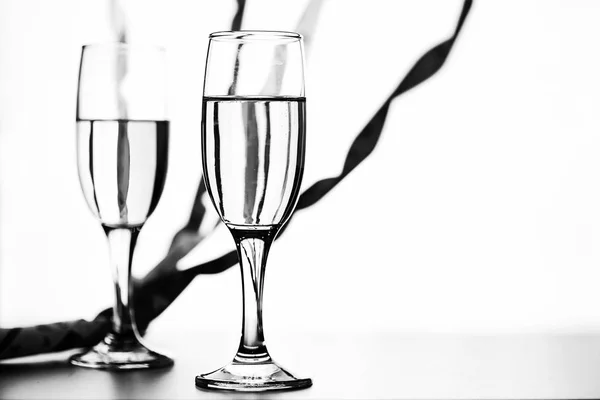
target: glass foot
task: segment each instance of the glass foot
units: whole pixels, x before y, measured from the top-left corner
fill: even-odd
[[[74,355],[70,359],[71,364],[82,367],[97,369],[112,370],[127,370],[157,368],[170,366],[174,363],[172,359],[164,355],[154,352],[146,347],[136,339],[119,339],[113,334],[108,334],[104,340],[90,350],[86,352]]]
[[[208,374],[203,374],[196,377],[196,386],[200,388],[240,391],[261,391],[301,389],[310,387],[313,384],[310,378],[298,379],[291,374],[271,361],[253,364],[242,363],[234,361],[226,366]]]

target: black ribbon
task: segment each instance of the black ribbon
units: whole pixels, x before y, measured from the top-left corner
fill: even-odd
[[[336,186],[353,170],[371,154],[377,144],[384,126],[391,102],[397,97],[430,78],[443,66],[461,30],[472,5],[472,0],[465,0],[455,31],[452,36],[425,53],[413,66],[401,82],[355,139],[350,148],[341,173],[337,176],[323,179],[315,183],[300,196],[297,206],[296,211],[309,207],[321,199]]]
[[[192,211],[188,222],[175,236],[170,252],[160,265],[154,269],[160,272],[152,274],[136,284],[134,303],[137,324],[142,331],[174,301],[196,276],[204,274],[215,274],[226,270],[237,263],[237,255],[234,250],[214,260],[183,271],[176,270],[175,264],[188,250],[178,249],[179,238],[185,235],[196,235],[206,211],[201,201],[206,189],[202,180],[197,191]],[[372,153],[381,135],[391,103],[397,97],[430,78],[443,66],[460,32],[472,6],[473,0],[465,0],[453,35],[428,51],[417,61],[400,83],[354,140],[347,155],[342,171],[339,175],[318,181],[300,195],[296,211],[307,208],[319,201]],[[92,347],[109,331],[112,309],[106,309],[92,321],[81,320],[22,328],[0,329],[0,359],[64,350],[79,347]],[[238,7],[231,26],[231,30],[240,30],[242,22],[246,0],[237,0]]]

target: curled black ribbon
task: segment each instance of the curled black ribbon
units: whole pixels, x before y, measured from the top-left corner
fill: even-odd
[[[301,194],[295,212],[311,206],[320,200],[371,154],[380,138],[391,103],[397,97],[430,78],[443,66],[454,45],[472,6],[473,0],[465,0],[454,32],[449,38],[429,50],[417,61],[404,78],[358,135],[351,146],[340,174],[317,182]],[[206,190],[201,180],[196,196],[193,208],[188,223],[175,236],[171,250],[161,264],[169,266],[164,273],[151,274],[136,284],[134,304],[136,312],[136,321],[141,331],[145,330],[153,319],[160,315],[198,275],[221,273],[237,263],[237,255],[234,250],[214,260],[180,272],[174,268],[177,261],[185,255],[186,250],[176,249],[179,239],[187,235],[196,235],[206,211],[202,203],[202,198]],[[92,321],[80,320],[22,328],[0,329],[0,359],[4,359],[42,353],[53,352],[82,347],[91,347],[100,341],[109,330],[112,309],[106,309]],[[231,30],[240,30],[246,3],[246,0],[237,0],[238,7],[231,26]],[[155,270],[162,270],[160,264]]]

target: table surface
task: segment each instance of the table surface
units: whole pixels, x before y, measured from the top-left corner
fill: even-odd
[[[289,334],[277,333],[269,344],[273,358],[297,376],[309,376],[314,380],[311,388],[299,391],[242,394],[201,390],[194,387],[195,374],[213,370],[229,361],[237,346],[235,334],[189,333],[151,335],[147,341],[164,348],[169,348],[176,361],[172,368],[160,370],[113,372],[89,370],[70,366],[66,361],[69,353],[0,362],[0,398],[7,399],[92,399],[187,399],[226,398],[339,399],[343,398],[418,399],[509,399],[600,398],[600,335],[505,335],[495,336],[378,334]]]

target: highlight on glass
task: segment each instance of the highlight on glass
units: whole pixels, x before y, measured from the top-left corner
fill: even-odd
[[[303,47],[301,35],[292,32],[238,31],[234,32],[218,32],[210,35],[206,65],[202,114],[202,154],[204,177],[209,195],[220,217],[231,233],[237,248],[241,271],[243,298],[243,316],[241,340],[236,354],[231,362],[218,370],[197,376],[195,385],[201,388],[247,391],[256,391],[306,388],[313,384],[309,378],[297,378],[274,362],[265,345],[262,320],[263,285],[268,252],[278,233],[291,216],[297,202],[304,166],[306,113],[305,109]]]
[[[165,51],[159,47],[118,43],[105,43],[84,46],[82,51],[77,99],[77,155],[80,184],[90,210],[101,224],[108,238],[115,293],[111,330],[101,342],[88,351],[73,356],[70,363],[83,367],[114,370],[164,367],[174,364],[172,359],[148,348],[142,341],[135,323],[131,274],[132,260],[139,233],[147,219],[154,211],[162,194],[168,166],[169,126],[166,109],[166,70]]]

